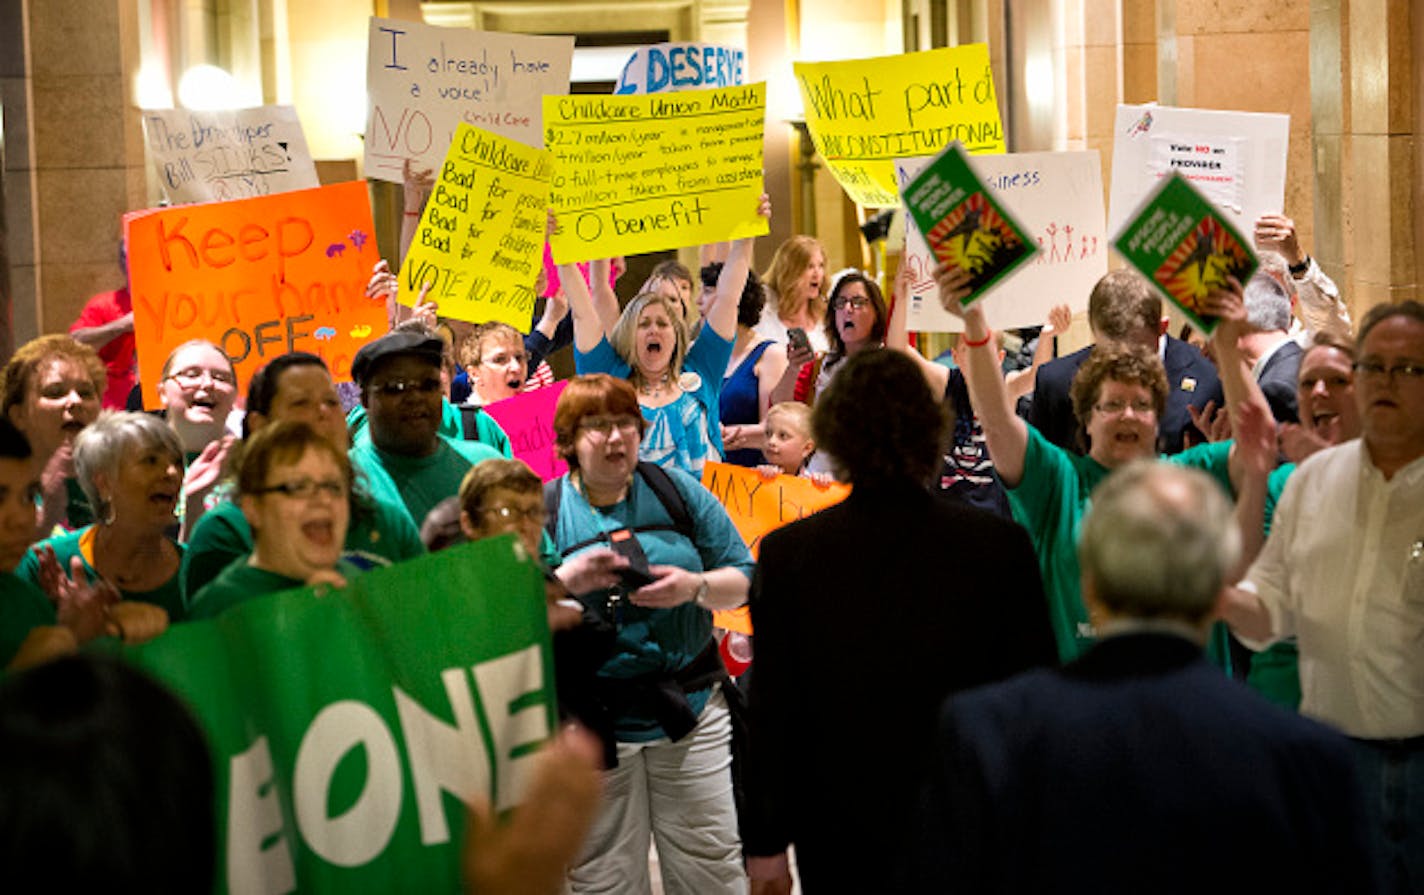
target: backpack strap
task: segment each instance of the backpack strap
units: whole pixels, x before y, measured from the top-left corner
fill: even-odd
[[[469,441],[479,441],[478,428],[478,421],[482,408],[476,405],[462,404],[458,406],[461,417],[463,439]]]
[[[689,540],[694,540],[695,526],[686,501],[670,475],[662,467],[647,461],[639,461],[635,468],[635,476],[641,476],[671,519],[671,524],[655,524],[635,526],[631,529],[634,533],[650,531],[667,530],[675,531]],[[546,516],[545,531],[554,539],[562,497],[563,478],[559,478],[545,484],[544,493]],[[597,543],[606,543],[609,537],[605,532],[560,550],[561,558]]]

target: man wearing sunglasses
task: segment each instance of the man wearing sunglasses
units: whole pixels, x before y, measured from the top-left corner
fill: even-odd
[[[440,435],[443,390],[441,374],[444,345],[440,339],[416,332],[397,331],[367,344],[355,355],[351,373],[360,390],[361,402],[366,411],[370,440],[361,440],[352,448],[351,457],[366,474],[371,495],[405,507],[417,529],[438,502],[457,493],[463,476],[474,463],[501,456],[496,450],[478,442],[451,439]]]
[[[1372,308],[1361,325],[1356,347],[1354,392],[1364,436],[1311,454],[1293,473],[1278,503],[1268,540],[1243,582],[1230,590],[1224,615],[1235,632],[1255,648],[1295,635],[1298,641],[1302,692],[1301,712],[1338,728],[1351,737],[1369,812],[1368,832],[1379,856],[1385,892],[1424,891],[1424,666],[1419,648],[1424,639],[1424,304],[1406,301]]]

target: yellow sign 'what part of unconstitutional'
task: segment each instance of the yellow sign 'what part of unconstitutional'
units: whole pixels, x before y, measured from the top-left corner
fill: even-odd
[[[530,328],[535,299],[534,286],[541,266],[553,162],[549,153],[461,122],[441,167],[399,274],[399,302],[412,307],[423,284],[433,285],[427,299],[437,301],[441,315],[476,323],[500,321],[526,332]]]
[[[807,123],[817,149],[835,178],[857,204],[872,207],[896,207],[900,202],[893,159],[934,155],[956,139],[972,154],[998,154],[1006,149],[987,47],[981,43],[894,56],[823,63],[793,63]]]
[[[766,234],[769,226],[756,212],[763,187],[763,149],[765,118],[765,83],[719,89],[648,95],[606,96],[545,96],[543,109],[546,143],[556,160],[551,204],[558,222],[550,243],[555,261],[562,263],[663,250]]]

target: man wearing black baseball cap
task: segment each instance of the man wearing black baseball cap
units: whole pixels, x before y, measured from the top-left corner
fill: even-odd
[[[442,415],[441,367],[444,347],[440,339],[418,332],[397,331],[367,344],[356,353],[351,374],[361,391],[361,402],[366,411],[371,441],[354,445],[350,456],[365,473],[371,495],[406,507],[417,529],[431,509],[445,498],[456,494],[463,476],[472,465],[501,454],[479,442],[449,439],[438,434]]]

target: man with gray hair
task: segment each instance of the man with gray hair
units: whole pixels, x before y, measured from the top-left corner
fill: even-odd
[[[1204,659],[1202,645],[1241,547],[1229,500],[1214,481],[1198,470],[1143,460],[1121,468],[1099,487],[1081,533],[1082,591],[1102,638],[1088,653],[1061,669],[1037,671],[949,698],[941,712],[936,769],[926,795],[918,871],[923,891],[1012,892],[1205,892],[1227,884],[1239,890],[1372,892],[1371,866],[1361,826],[1364,812],[1347,740],[1321,726],[1276,707],[1222,675]]]
[[[1290,335],[1292,320],[1290,297],[1282,282],[1267,272],[1259,271],[1245,283],[1244,301],[1249,331],[1240,337],[1238,346],[1267,400],[1276,421],[1280,423],[1299,423],[1296,381],[1303,352],[1302,348]],[[1264,268],[1268,267],[1267,260],[1272,253],[1262,253]],[[1277,258],[1279,268],[1284,269],[1284,261]]]

